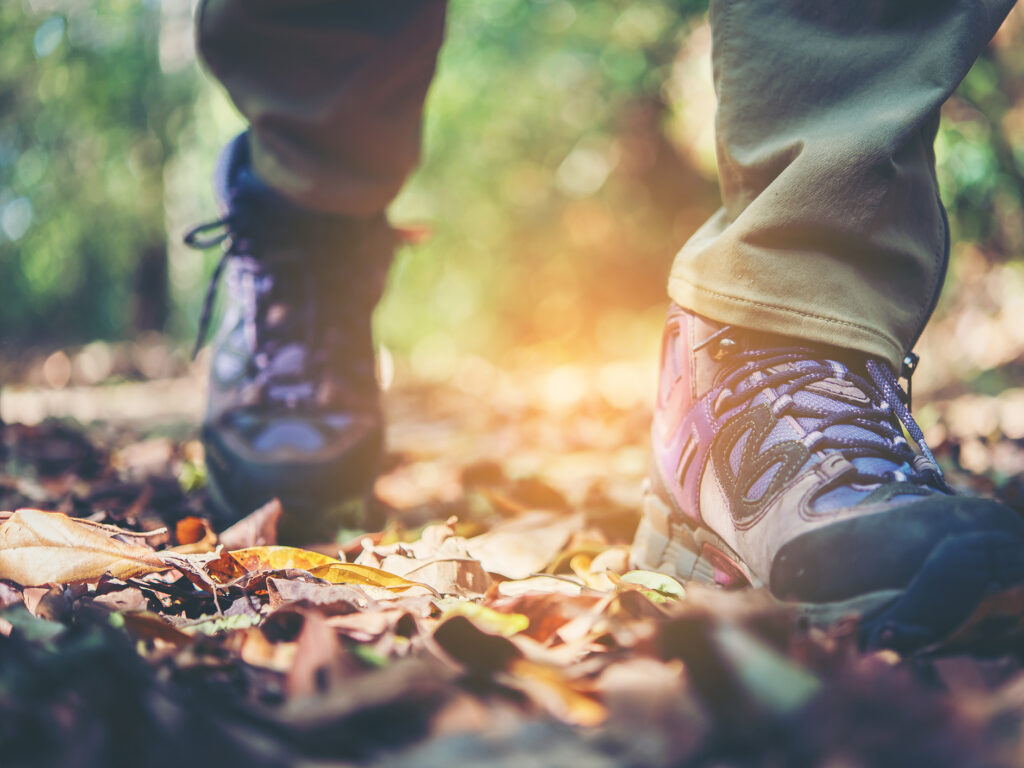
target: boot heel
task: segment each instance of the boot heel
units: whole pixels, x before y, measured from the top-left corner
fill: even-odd
[[[756,583],[732,554],[730,548],[709,530],[672,512],[668,504],[652,489],[649,481],[645,481],[642,505],[642,516],[629,554],[632,567],[665,573],[682,581],[732,588],[749,586]]]

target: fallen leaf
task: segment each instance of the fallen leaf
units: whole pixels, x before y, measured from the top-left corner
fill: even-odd
[[[266,504],[221,532],[219,542],[230,550],[236,550],[248,548],[272,546],[277,544],[277,530],[278,522],[283,512],[283,508],[279,500],[273,499]]]
[[[456,601],[446,609],[442,619],[447,619],[453,616],[464,616],[483,631],[505,637],[510,637],[528,629],[531,620],[525,615],[520,613],[503,613],[479,604],[467,601]]]
[[[344,614],[376,609],[376,602],[357,586],[346,584],[326,584],[271,577],[267,582],[268,593],[271,608],[275,610],[288,603],[306,603],[315,606],[326,614]]]
[[[484,631],[465,616],[456,615],[442,622],[434,631],[433,638],[439,647],[451,658],[475,673],[490,673],[506,668],[514,659],[521,658],[521,652],[510,640],[497,634]]]
[[[261,628],[251,627],[244,631],[239,649],[239,654],[242,660],[253,666],[269,669],[278,672],[285,673],[294,665],[297,649],[297,645],[293,642],[271,642]]]
[[[542,665],[527,659],[516,659],[511,662],[507,673],[499,676],[499,682],[524,692],[536,705],[561,720],[576,726],[591,727],[599,725],[608,717],[607,709],[599,702],[575,686],[560,669],[547,665]]]
[[[336,561],[310,568],[309,572],[316,577],[324,579],[333,584],[354,584],[382,588],[394,591],[403,591],[410,588],[423,585],[386,571],[370,566]]]
[[[527,617],[529,624],[524,633],[540,642],[545,642],[552,636],[574,621],[583,617],[590,617],[586,626],[589,627],[595,619],[591,615],[598,603],[605,603],[610,599],[611,595],[601,596],[593,593],[572,595],[557,593],[532,591],[523,594],[506,597],[501,595],[491,602],[488,607],[500,612],[519,613]]]
[[[166,566],[154,551],[146,547],[125,543],[63,514],[27,509],[17,511],[0,526],[0,577],[27,586],[97,582],[104,574],[124,579],[164,570]]]
[[[11,606],[22,604],[23,600],[23,591],[14,585],[0,581],[0,610],[4,609]]]
[[[299,569],[308,571],[319,566],[342,562],[338,559],[312,551],[294,547],[274,545],[268,546],[249,547],[231,551],[231,554],[240,565],[248,571]]]
[[[314,611],[306,611],[301,613],[303,618],[302,628],[296,640],[296,652],[294,662],[286,674],[285,687],[290,696],[307,696],[318,693],[322,694],[346,676],[346,672],[352,670],[353,662],[345,653],[334,631],[322,615]]]
[[[175,526],[175,534],[178,544],[170,549],[183,554],[189,554],[210,552],[216,549],[218,538],[206,520],[195,516],[188,516],[178,521]]]
[[[193,621],[193,620],[184,621],[177,624],[177,628],[189,634],[200,634],[212,636],[235,630],[245,629],[259,624],[260,618],[249,614],[238,614],[230,616],[222,615],[217,615]]]
[[[501,582],[497,587],[498,594],[505,597],[525,594],[533,592],[544,593],[550,593],[575,596],[581,594],[584,587],[568,578],[542,575],[524,579]]]
[[[148,601],[142,591],[136,587],[129,587],[122,590],[110,592],[93,598],[92,602],[113,611],[124,613],[146,611],[148,607]]]
[[[545,569],[557,556],[581,522],[581,516],[540,512],[532,512],[499,524],[489,532],[467,540],[466,544],[470,555],[481,562],[485,570],[512,579],[524,579]]]
[[[226,549],[220,547],[216,552],[203,554],[181,554],[170,550],[159,553],[163,561],[175,567],[191,582],[200,589],[216,594],[216,590],[246,575],[247,571],[238,563]]]
[[[618,574],[626,573],[629,569],[629,551],[628,547],[612,547],[595,556],[591,563],[591,573],[604,575],[608,571]]]
[[[359,642],[370,642],[386,632],[392,625],[404,612],[400,610],[393,610],[389,611],[367,612],[328,617],[327,624],[332,628]]]
[[[608,575],[612,582],[619,588],[638,588],[647,597],[655,602],[665,602],[684,598],[686,594],[684,586],[677,580],[665,574],[652,571],[640,570],[633,570],[620,577],[614,574]]]
[[[422,560],[397,556],[385,557],[381,564],[384,570],[412,579],[443,594],[454,594],[462,596],[475,596],[484,595],[491,583],[491,579],[478,560],[456,557]]]
[[[603,572],[596,572],[593,567],[594,558],[590,554],[581,552],[573,556],[569,562],[569,567],[573,574],[585,584],[592,589],[603,591],[610,591],[614,585],[608,576]]]
[[[192,636],[174,627],[157,614],[145,611],[127,612],[121,614],[125,629],[134,637],[141,640],[158,640],[180,648],[191,644],[195,640]]]

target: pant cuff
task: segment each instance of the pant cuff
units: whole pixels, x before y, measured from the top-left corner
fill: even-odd
[[[766,301],[759,301],[735,296],[693,283],[678,274],[670,276],[668,290],[670,298],[680,306],[718,322],[790,336],[808,341],[854,350],[884,359],[898,373],[901,369],[904,352],[901,344],[884,330],[826,314],[814,314]]]

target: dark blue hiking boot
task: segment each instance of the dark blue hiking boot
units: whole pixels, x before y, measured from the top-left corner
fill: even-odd
[[[359,523],[351,515],[368,495],[381,464],[382,424],[371,334],[371,316],[384,284],[397,237],[384,218],[358,219],[317,213],[296,207],[263,184],[250,169],[247,135],[243,133],[224,150],[214,179],[224,218],[190,231],[185,242],[200,249],[222,244],[224,253],[212,279],[200,324],[199,344],[205,336],[218,280],[223,276],[227,286],[226,309],[212,345],[208,409],[202,428],[212,504],[219,523],[231,522],[277,496],[285,509],[280,532],[283,540],[310,541],[334,537],[339,527]]]
[[[1010,509],[991,500],[958,495],[948,487],[908,409],[905,395],[885,363],[856,353],[722,325],[674,306],[666,326],[659,393],[652,430],[653,465],[641,523],[632,549],[633,564],[684,579],[728,586],[759,586],[816,623],[825,624],[848,615],[859,616],[863,644],[906,651],[928,647],[968,628],[1019,625],[1024,603],[1024,520]]]

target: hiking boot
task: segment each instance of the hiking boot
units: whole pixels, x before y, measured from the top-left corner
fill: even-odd
[[[634,566],[665,572],[678,578],[730,587],[759,586],[818,625],[857,614],[862,645],[908,651],[928,646],[988,616],[1017,617],[1024,574],[1024,519],[993,500],[960,496],[947,485],[907,407],[906,397],[887,364],[866,355],[722,325],[673,305],[664,335],[659,393],[652,427],[653,461],[641,521],[632,550]]]
[[[381,464],[382,424],[371,334],[371,315],[383,289],[396,238],[384,217],[358,219],[301,210],[262,183],[250,170],[248,137],[243,133],[224,150],[214,179],[224,218],[195,228],[185,241],[197,249],[223,245],[223,256],[213,276],[202,315],[197,351],[205,336],[218,280],[226,281],[226,308],[212,345],[208,408],[202,427],[212,505],[217,524],[227,524],[277,496],[285,509],[280,528],[281,540],[308,541],[333,538],[339,527],[358,524],[358,502],[367,498]]]

